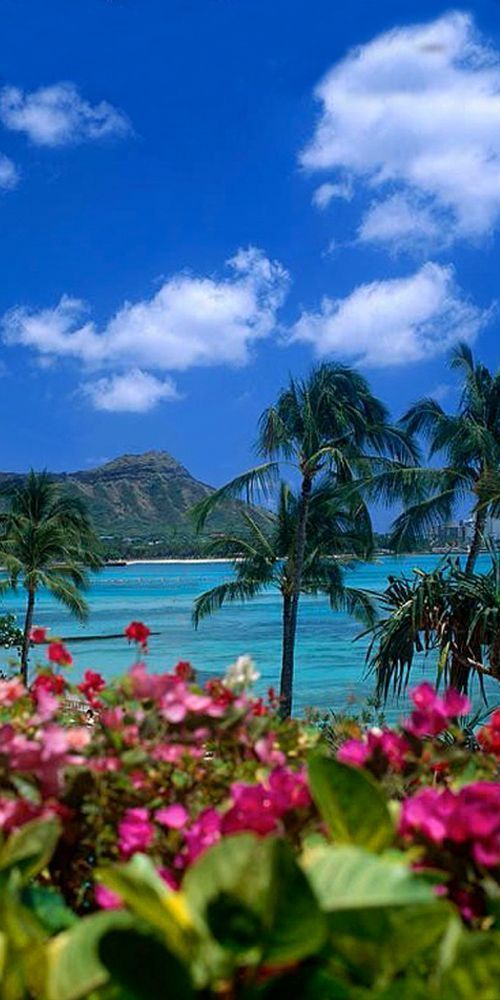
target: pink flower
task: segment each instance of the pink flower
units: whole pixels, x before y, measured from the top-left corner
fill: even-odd
[[[48,629],[43,627],[33,627],[30,632],[30,639],[31,643],[36,644],[41,644],[47,642],[47,635]]]
[[[484,750],[491,753],[497,757],[500,757],[500,709],[496,709],[492,714],[487,724],[481,728],[478,734],[478,742]]]
[[[371,767],[379,773],[380,765],[398,772],[403,771],[410,748],[406,738],[390,729],[373,729],[368,731],[365,738],[360,740],[354,739],[347,740],[339,749],[337,753],[337,760],[355,767]]]
[[[454,718],[470,710],[471,704],[467,697],[452,689],[448,690],[442,699],[428,682],[424,682],[412,691],[410,696],[415,706],[415,709],[405,724],[406,731],[419,738],[438,735],[445,729]]]
[[[62,675],[53,673],[49,668],[38,674],[32,684],[30,690],[34,696],[40,687],[52,694],[57,695],[63,694],[66,686],[66,681]]]
[[[60,666],[71,666],[73,662],[73,659],[70,653],[62,642],[56,641],[49,644],[47,651],[47,656],[50,662],[58,664]]]
[[[115,707],[113,708],[109,708],[103,711],[100,716],[100,720],[103,725],[110,730],[117,731],[122,728],[125,713],[123,707]]]
[[[96,884],[94,891],[95,900],[100,909],[107,910],[114,910],[123,908],[123,903],[120,896],[102,884]]]
[[[254,748],[256,755],[261,762],[269,766],[275,765],[282,766],[286,764],[286,755],[280,750],[273,733],[269,733],[257,741]]]
[[[158,700],[167,688],[171,680],[168,675],[148,675],[145,663],[136,663],[129,672],[129,676],[131,680],[132,692],[133,697],[139,700]]]
[[[189,819],[189,815],[184,807],[180,804],[173,804],[169,806],[161,808],[155,812],[155,820],[162,825],[174,829],[181,829],[187,825]]]
[[[143,622],[137,621],[133,621],[125,628],[125,635],[129,641],[135,642],[146,650],[148,639],[152,631]]]
[[[221,838],[221,817],[214,808],[207,808],[199,815],[197,819],[185,833],[185,837],[187,850],[186,855],[186,859],[189,865],[205,851],[214,844]]]
[[[337,755],[337,759],[342,763],[356,767],[363,767],[371,754],[367,741],[353,738],[345,741],[338,750]]]
[[[0,680],[0,705],[11,705],[26,694],[26,689],[21,681],[17,678],[13,678],[9,680]]]
[[[500,784],[492,782],[478,782],[464,787],[457,792],[425,788],[404,801],[400,821],[400,833],[405,839],[422,838],[433,845],[460,844],[468,851],[472,860],[482,867],[495,868],[500,865]]]
[[[86,670],[84,674],[84,678],[82,682],[77,685],[77,689],[86,697],[90,705],[94,708],[99,708],[101,704],[100,700],[95,696],[99,693],[106,687],[106,683],[103,677],[97,672],[90,670]]]
[[[67,729],[67,740],[68,746],[71,750],[80,751],[87,747],[91,740],[91,734],[88,728],[84,726],[76,727],[78,726],[72,726]]]
[[[154,829],[149,819],[149,814],[146,808],[137,807],[128,809],[119,824],[118,829],[119,839],[118,844],[121,856],[125,859],[130,858],[134,853],[146,851],[152,842],[154,834]]]
[[[39,686],[35,691],[36,709],[39,720],[46,721],[52,718],[60,707],[59,700],[43,686]]]

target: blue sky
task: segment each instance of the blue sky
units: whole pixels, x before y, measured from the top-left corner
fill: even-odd
[[[0,77],[0,257],[2,470],[47,466],[55,470],[84,468],[121,453],[164,447],[199,477],[216,485],[251,464],[256,419],[290,373],[305,373],[316,358],[336,358],[359,365],[396,416],[417,396],[435,391],[445,406],[454,404],[454,382],[446,366],[446,350],[457,337],[466,337],[490,366],[498,361],[498,230],[500,226],[500,3],[488,0],[452,10],[436,2],[352,2],[341,7],[330,0],[168,0],[3,0]]]

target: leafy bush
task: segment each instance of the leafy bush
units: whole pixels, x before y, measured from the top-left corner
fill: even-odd
[[[500,712],[477,735],[477,749],[472,751],[457,718],[469,709],[466,697],[450,690],[441,697],[426,683],[413,692],[414,710],[400,727],[361,730],[351,723],[348,738],[333,756],[319,730],[292,720],[279,721],[273,694],[264,702],[245,690],[255,671],[245,657],[229,668],[226,678],[198,686],[188,664],[180,664],[169,674],[150,674],[140,658],[125,678],[107,686],[100,675],[89,671],[76,689],[50,667],[40,671],[29,692],[16,680],[0,681],[0,973],[4,1000],[34,997],[44,1000],[190,998],[236,1000],[279,1000],[290,995],[312,1000],[462,998],[495,999],[500,971],[500,784],[498,780]],[[148,630],[134,622],[126,632],[142,654]],[[68,662],[69,654],[59,643],[48,645],[49,664]]]

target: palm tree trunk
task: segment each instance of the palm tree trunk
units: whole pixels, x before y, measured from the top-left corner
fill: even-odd
[[[287,717],[291,714],[293,687],[294,653],[294,640],[291,635],[290,626],[291,598],[290,594],[283,594],[283,623],[282,646],[282,666],[280,680],[280,713],[283,717]]]
[[[468,554],[465,569],[465,573],[472,575],[474,571],[475,565],[481,546],[483,539],[487,516],[487,512],[485,508],[476,511],[473,535]]]
[[[31,588],[28,592],[28,597],[23,635],[23,640],[21,654],[21,677],[25,685],[27,685],[28,679],[28,662],[30,643],[30,635],[32,628],[35,603],[35,591]]]
[[[283,653],[282,670],[280,692],[281,696],[280,711],[281,718],[287,718],[291,715],[293,696],[294,659],[298,612],[298,608],[302,581],[306,541],[308,508],[312,486],[312,477],[307,474],[303,476],[301,491],[294,558],[294,569],[292,583],[292,591],[289,609],[286,615],[284,610]]]

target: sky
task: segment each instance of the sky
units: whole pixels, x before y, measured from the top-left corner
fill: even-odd
[[[429,0],[352,0],[343,6],[328,0],[75,0],[0,0],[0,346],[1,470],[50,467],[54,471],[88,468],[125,452],[167,449],[200,479],[217,485],[253,464],[256,420],[290,376],[305,375],[315,361],[332,359],[358,366],[396,419],[419,396],[432,394],[450,409],[456,403],[456,385],[447,361],[454,342],[466,339],[487,365],[498,363],[500,195],[500,2],[485,0],[454,9]]]

